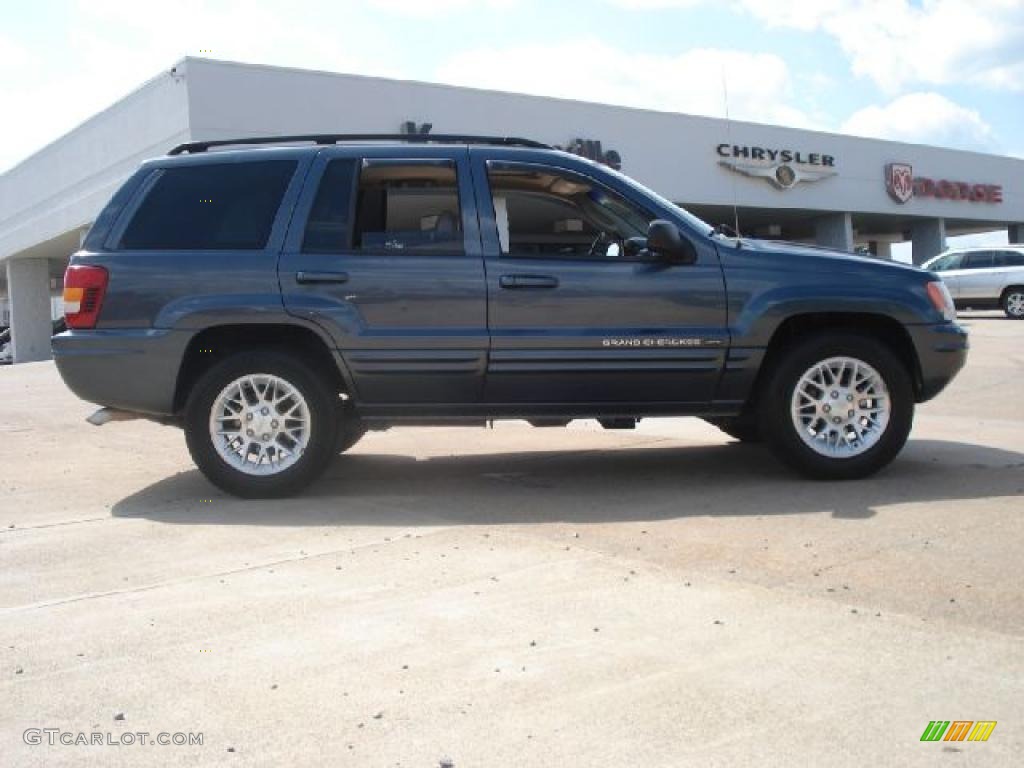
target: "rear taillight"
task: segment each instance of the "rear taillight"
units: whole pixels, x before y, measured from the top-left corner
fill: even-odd
[[[102,305],[109,278],[108,271],[104,267],[83,265],[71,265],[65,271],[63,297],[66,323],[69,329],[90,329],[95,327]]]

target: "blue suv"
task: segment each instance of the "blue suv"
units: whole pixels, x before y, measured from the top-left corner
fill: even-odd
[[[104,407],[92,421],[140,416],[181,425],[194,462],[213,483],[240,497],[280,496],[298,491],[369,429],[520,418],[539,426],[563,425],[576,418],[596,418],[607,428],[631,428],[644,416],[700,416],[741,441],[766,441],[780,459],[812,478],[844,479],[868,476],[891,461],[907,440],[916,404],[935,396],[964,364],[968,343],[947,290],[935,275],[915,268],[822,249],[729,236],[611,168],[528,140],[461,136],[318,135],[188,143],[143,164],[106,205],[65,273],[66,331],[53,338],[54,357],[66,384],[81,397]]]

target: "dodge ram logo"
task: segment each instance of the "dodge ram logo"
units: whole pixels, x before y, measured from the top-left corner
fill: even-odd
[[[901,204],[908,202],[913,195],[913,173],[911,164],[901,163],[891,163],[886,165],[886,188],[891,197],[897,202]]]

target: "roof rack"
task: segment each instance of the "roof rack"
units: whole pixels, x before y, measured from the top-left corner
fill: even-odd
[[[540,149],[553,149],[549,145],[523,138],[467,135],[455,134],[307,134],[303,135],[271,136],[214,140],[183,143],[170,150],[167,155],[173,155],[201,153],[213,147],[241,145],[312,143],[319,145],[332,145],[343,142],[382,141],[413,143],[473,144],[524,147]]]

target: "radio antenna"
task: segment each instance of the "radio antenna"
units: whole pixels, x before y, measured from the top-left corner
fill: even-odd
[[[726,125],[726,135],[730,146],[732,145],[731,130],[731,123],[729,105],[729,98],[727,82],[727,77],[724,62],[721,69]],[[734,231],[737,238],[740,238],[740,233],[735,173],[730,175],[734,220]]]

